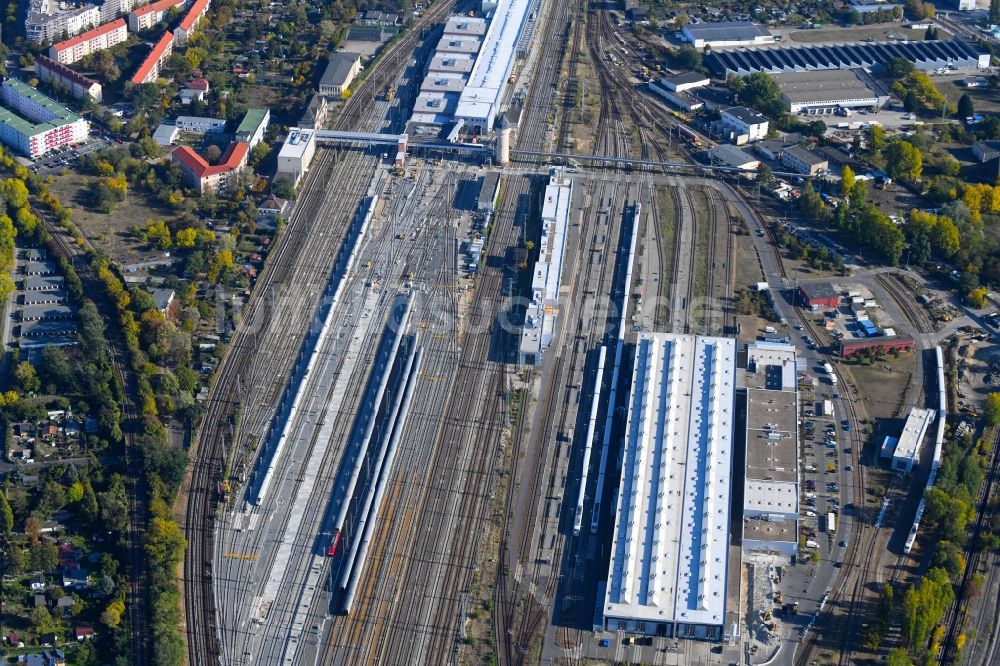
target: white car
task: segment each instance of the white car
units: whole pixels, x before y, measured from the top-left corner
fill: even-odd
[[[816,517],[816,513],[815,512],[810,510],[806,510],[804,514],[808,517]]]

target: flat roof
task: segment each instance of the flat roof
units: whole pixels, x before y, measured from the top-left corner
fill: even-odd
[[[747,438],[747,451],[746,472],[748,483],[752,479],[761,481],[770,480],[782,482],[795,482],[797,478],[797,426],[796,393],[792,391],[761,389],[748,389]]]
[[[482,18],[477,18],[461,16],[451,16],[445,24],[444,33],[445,36],[455,35],[462,36],[481,36],[485,34],[487,30],[487,21]]]
[[[475,59],[471,56],[466,54],[436,53],[432,58],[428,66],[429,77],[441,72],[451,72],[465,74],[469,74],[473,69],[475,65]]]
[[[179,125],[196,125],[223,126],[228,122],[224,119],[208,117],[181,115],[176,118],[175,123]]]
[[[453,112],[457,104],[458,97],[457,93],[426,92],[419,94],[414,103],[413,114],[432,113],[437,114],[442,113],[449,114]]]
[[[298,128],[291,128],[284,143],[279,151],[278,158],[290,158],[294,159],[303,157],[310,144],[315,141],[315,130]]]
[[[420,92],[446,92],[461,93],[466,84],[465,78],[458,74],[441,72],[429,73],[421,83]]]
[[[703,22],[696,24],[687,24],[684,29],[691,37],[708,41],[738,41],[751,40],[760,37],[772,35],[766,28],[748,21],[723,21],[712,23]]]
[[[783,149],[783,152],[791,155],[801,161],[809,165],[817,165],[828,162],[826,157],[815,153],[798,145],[794,145]]]
[[[936,414],[932,409],[912,408],[907,418],[902,432],[899,437],[893,453],[893,459],[902,459],[916,461],[919,456],[920,445],[930,425],[934,421]]]
[[[767,123],[768,119],[762,114],[746,106],[734,106],[722,110],[723,114],[730,116],[746,124],[751,125]]]
[[[252,135],[257,131],[258,127],[262,124],[269,113],[269,109],[257,108],[252,108],[247,110],[245,116],[236,130],[236,134],[245,133]]]
[[[797,543],[798,539],[797,532],[798,521],[774,515],[761,515],[743,518],[743,543],[750,541],[759,541]]]
[[[705,82],[711,82],[709,75],[694,71],[684,71],[672,74],[668,74],[662,77],[661,81],[674,85],[681,85]]]
[[[71,317],[74,311],[71,306],[63,304],[38,304],[36,305],[27,305],[22,309],[21,313],[22,320],[36,320],[63,319]]]
[[[794,104],[865,100],[871,99],[875,103],[877,96],[858,76],[853,70],[845,69],[793,72],[773,75],[773,78],[778,85],[784,98]]]
[[[31,136],[46,132],[59,126],[72,124],[80,120],[79,116],[54,100],[48,97],[26,83],[14,78],[10,78],[3,81],[2,86],[10,89],[13,93],[28,99],[35,104],[41,107],[54,117],[50,120],[36,122],[32,119],[24,117],[5,107],[0,107],[0,122],[4,123],[25,135]]]
[[[677,334],[643,332],[638,335],[629,403],[625,445],[607,587],[603,609],[604,617],[723,626],[726,618],[729,529],[736,361],[735,341],[731,339]]]
[[[25,278],[24,283],[24,289],[34,291],[51,291],[63,289],[64,284],[64,278],[57,275],[55,276],[34,276]]]
[[[723,162],[727,165],[733,167],[742,167],[752,162],[759,162],[759,160],[740,148],[731,144],[719,144],[709,150],[710,156]]]
[[[485,120],[497,112],[500,100],[512,68],[516,49],[532,0],[499,0],[483,40],[483,44],[470,75],[468,87],[463,91],[455,117]]]
[[[740,379],[747,388],[746,417],[746,453],[743,510],[746,518],[763,517],[765,522],[744,520],[744,539],[759,541],[795,541],[790,525],[797,524],[799,513],[797,356],[794,346],[783,343],[753,342],[747,346],[747,366]]]
[[[477,53],[481,45],[481,39],[476,37],[445,35],[439,41],[435,49],[437,53],[454,53],[473,54]]]

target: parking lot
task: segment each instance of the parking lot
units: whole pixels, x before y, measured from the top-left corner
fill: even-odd
[[[79,162],[81,157],[105,147],[109,144],[109,140],[103,136],[75,146],[64,146],[48,153],[35,160],[30,170],[38,175],[43,176],[58,172],[64,168],[75,168],[79,166]]]

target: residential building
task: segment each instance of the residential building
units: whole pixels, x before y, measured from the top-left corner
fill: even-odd
[[[70,5],[60,0],[29,0],[25,22],[26,37],[31,43],[54,42],[64,36],[72,36],[96,26],[101,23],[101,10],[96,6],[89,3]]]
[[[688,42],[695,48],[700,50],[709,47],[713,49],[731,47],[763,45],[774,43],[775,38],[768,30],[761,26],[747,21],[725,21],[712,23],[703,22],[696,24],[688,24],[681,31],[682,39]]]
[[[735,106],[721,110],[721,123],[730,140],[737,145],[741,145],[766,138],[769,126],[769,120],[760,113],[744,106]]]
[[[178,117],[175,122],[178,129],[185,132],[205,134],[208,133],[220,133],[225,131],[226,123],[225,119],[206,117],[188,116],[184,115]]]
[[[128,25],[130,30],[134,32],[138,32],[147,30],[160,23],[165,19],[169,11],[173,8],[182,9],[186,3],[186,0],[157,0],[157,1],[134,10],[128,15]]]
[[[171,32],[167,30],[157,43],[133,76],[131,80],[135,85],[139,85],[147,83],[155,82],[163,65],[172,53],[174,37]]]
[[[829,165],[828,161],[823,156],[796,145],[787,148],[782,151],[780,159],[782,164],[796,173],[811,176],[817,175],[827,170]]]
[[[175,149],[171,154],[173,161],[180,165],[188,179],[188,184],[200,194],[209,193],[218,193],[226,191],[232,187],[240,171],[246,164],[249,153],[249,145],[241,141],[235,141],[227,148],[218,165],[211,165],[193,150],[186,146],[181,146]]]
[[[315,131],[303,128],[291,128],[285,142],[279,152],[278,159],[276,178],[288,178],[292,183],[296,187],[306,172],[314,156],[316,147]]]
[[[307,129],[322,129],[325,124],[329,109],[329,103],[324,95],[318,93],[311,96],[308,104],[302,118],[299,123],[299,127]]]
[[[208,80],[201,78],[195,78],[190,81],[185,88],[180,91],[180,97],[182,105],[187,105],[194,101],[204,101],[205,96],[210,88]]]
[[[19,657],[19,665],[28,666],[66,666],[66,659],[62,650],[56,649],[48,649],[38,653],[29,653],[23,655],[23,660]],[[42,644],[52,645],[56,641],[50,642]]]
[[[87,55],[109,48],[123,42],[127,39],[128,32],[125,21],[122,19],[118,19],[53,45],[49,49],[49,57],[63,65],[75,63]]]
[[[251,149],[252,149],[262,142],[270,120],[270,114],[269,109],[258,109],[248,109],[242,121],[236,131],[236,139],[248,143]]]
[[[175,29],[174,34],[177,41],[178,45],[185,45],[188,37],[194,32],[203,16],[207,13],[210,5],[210,0],[195,0],[187,12],[185,16]]]
[[[280,217],[284,217],[288,211],[289,205],[287,200],[277,197],[272,194],[266,199],[261,202],[257,207],[259,217],[265,217],[274,220]]]
[[[737,577],[730,586],[730,505],[732,490],[736,372],[736,345],[733,339],[664,333],[640,332],[636,341],[618,492],[613,514],[615,520],[606,585],[601,595],[600,621],[605,631],[722,641],[727,631],[729,616],[739,604]]]
[[[79,116],[25,83],[15,79],[7,79],[0,87],[0,142],[29,157],[35,158],[68,144],[85,142],[89,135],[89,124]]]
[[[40,55],[35,58],[36,71],[40,80],[47,83],[62,86],[69,90],[70,94],[79,100],[88,97],[97,103],[101,103],[103,99],[103,90],[101,84],[80,74],[74,70],[45,56]]]
[[[348,52],[330,52],[329,61],[319,83],[319,93],[328,97],[339,97],[347,90],[354,79],[362,70],[360,54]]]

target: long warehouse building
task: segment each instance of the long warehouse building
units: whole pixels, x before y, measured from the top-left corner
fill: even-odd
[[[748,344],[746,368],[741,371],[740,383],[746,390],[746,420],[745,429],[746,451],[744,487],[742,548],[745,554],[776,555],[789,557],[797,553],[799,520],[798,399],[798,373],[796,352],[792,344],[759,342]]]
[[[573,187],[572,180],[564,176],[561,168],[555,167],[550,170],[550,179],[543,196],[539,253],[534,269],[532,281],[532,300],[526,309],[524,325],[521,334],[519,353],[520,362],[529,365],[541,365],[543,352],[549,347],[555,334],[558,317],[558,301],[564,261],[568,222],[572,205]]]
[[[637,338],[610,566],[601,611],[605,630],[720,641],[724,637],[728,606],[739,604],[730,600],[730,501],[735,413],[736,347],[733,339],[664,333],[640,333]]]
[[[753,48],[709,52],[705,57],[705,62],[718,77],[727,78],[731,75],[744,76],[757,72],[773,74],[822,70],[861,68],[870,70],[883,67],[895,57],[901,57],[913,63],[917,69],[927,71],[950,66],[960,69],[984,69],[990,66],[990,56],[962,39],[906,42],[864,43],[793,47]]]
[[[532,0],[500,0],[493,14],[466,86],[460,95],[455,113],[455,120],[465,126],[466,132],[487,134],[492,130],[516,57],[516,50],[532,4]]]

